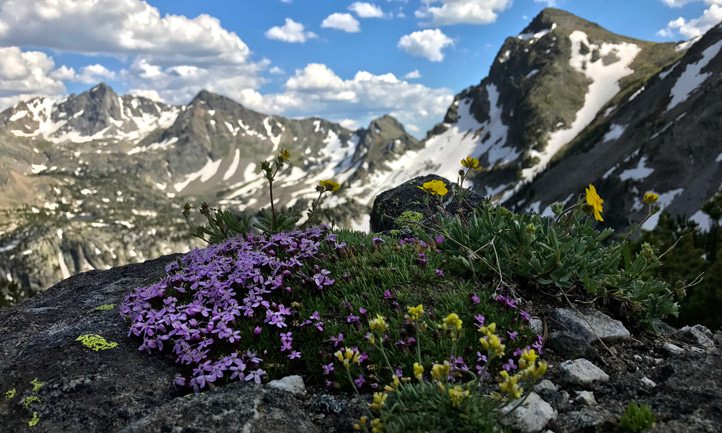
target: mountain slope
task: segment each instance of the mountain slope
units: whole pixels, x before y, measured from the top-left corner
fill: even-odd
[[[640,197],[649,190],[659,194],[661,205],[672,214],[690,216],[708,230],[711,221],[698,209],[722,187],[722,82],[722,25],[718,25],[691,46],[682,59],[645,83],[644,88],[624,100],[607,116],[575,140],[562,157],[556,161],[530,185],[509,200],[518,207],[547,212],[551,203],[572,197],[592,181],[605,197],[605,220],[612,226],[625,226],[629,215],[639,222],[648,212]],[[649,230],[656,225],[657,217],[653,217],[643,227]]]

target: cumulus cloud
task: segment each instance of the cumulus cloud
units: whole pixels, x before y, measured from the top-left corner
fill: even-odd
[[[689,39],[703,35],[711,28],[722,21],[722,0],[703,0],[709,6],[700,17],[687,20],[683,16],[669,22],[666,28],[658,31],[657,35],[668,38],[674,38],[677,33]],[[690,2],[700,0],[662,0],[671,7],[678,7]]]
[[[326,28],[331,28],[346,31],[344,32],[355,33],[360,31],[360,24],[351,14],[345,13],[334,13],[330,15],[322,22],[321,27]]]
[[[497,13],[504,10],[511,5],[512,0],[427,0],[422,7],[415,12],[416,17],[420,19],[429,19],[423,24],[428,25],[438,26],[458,24],[489,24],[495,22],[498,16]],[[436,6],[431,5],[440,4]]]
[[[382,9],[377,6],[370,3],[364,2],[355,2],[349,6],[348,9],[356,13],[359,17],[364,18],[379,18],[384,17],[384,13]]]
[[[416,79],[421,78],[421,75],[418,69],[405,74],[403,78],[406,79]]]
[[[358,129],[359,125],[357,121],[352,119],[342,119],[338,121],[340,125],[350,130],[354,131]]]
[[[304,27],[303,24],[296,22],[289,18],[286,18],[284,26],[275,26],[268,30],[265,34],[269,39],[273,39],[291,43],[304,43],[308,40],[317,37],[317,35],[309,31],[304,31]]]
[[[279,75],[281,75],[285,73],[285,71],[281,68],[277,66],[273,66],[269,71],[270,74]]]
[[[100,81],[114,80],[118,77],[116,73],[99,64],[86,66],[80,69],[80,73],[77,73],[74,68],[69,68],[64,65],[51,73],[52,77],[59,80],[77,82],[88,84],[94,84]]]
[[[368,122],[374,118],[390,113],[406,125],[414,123],[430,127],[442,118],[453,99],[453,93],[448,88],[434,89],[400,80],[392,74],[375,75],[365,71],[358,71],[352,79],[342,79],[324,64],[308,64],[305,68],[296,70],[294,76],[288,79],[283,93],[261,95],[257,92],[245,92],[239,100],[249,107],[260,111],[292,117],[315,115],[338,121],[346,119],[355,119],[359,122]]]
[[[78,53],[124,56],[130,53],[146,55],[158,64],[233,64],[245,61],[251,51],[237,35],[222,28],[219,19],[203,14],[193,19],[182,16],[167,14],[162,17],[157,9],[140,0],[5,0],[0,12],[0,45],[11,46],[31,46]]]
[[[58,73],[53,59],[44,53],[36,51],[23,51],[17,47],[0,47],[0,108],[3,109],[13,105],[21,100],[37,96],[58,96],[66,92],[63,82],[54,75]]]
[[[441,30],[437,29],[432,30],[428,29],[427,30],[419,31],[401,37],[398,43],[398,47],[401,48],[409,54],[413,56],[425,57],[431,61],[438,62],[442,61],[444,57],[442,49],[449,45],[453,45],[452,39],[445,35]]]
[[[166,103],[166,102],[159,94],[156,90],[142,89],[131,89],[129,92],[130,94],[143,97],[157,102]]]
[[[533,0],[537,3],[542,3],[546,4],[547,7],[555,7],[558,5],[557,0]],[[670,1],[674,1],[676,0],[672,0]],[[666,1],[668,0],[664,0]]]

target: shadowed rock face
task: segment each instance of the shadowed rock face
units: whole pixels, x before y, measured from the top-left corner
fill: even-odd
[[[434,225],[434,218],[446,217],[458,214],[459,210],[458,199],[452,192],[452,183],[447,179],[437,175],[431,174],[426,176],[420,176],[406,182],[395,188],[386,191],[378,195],[375,200],[371,212],[371,230],[375,232],[387,232],[391,230],[397,230],[407,227],[403,222],[397,221],[405,212],[422,215],[423,219],[416,221],[427,227]],[[484,198],[472,191],[468,190],[462,206],[464,214],[469,215],[473,209],[480,206]],[[424,184],[433,180],[439,180],[445,183],[449,191],[445,196],[433,195],[419,188]],[[438,206],[443,206],[443,211],[438,210]],[[413,229],[413,224],[408,227]]]

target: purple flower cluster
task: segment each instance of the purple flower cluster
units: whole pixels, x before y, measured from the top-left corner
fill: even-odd
[[[166,267],[167,276],[152,286],[137,289],[126,297],[120,308],[121,315],[131,320],[130,334],[142,338],[141,351],[164,350],[164,343],[170,345],[178,363],[189,366],[192,371],[190,379],[179,375],[175,384],[192,387],[196,392],[223,378],[260,382],[265,373],[260,367],[263,360],[249,349],[250,341],[244,347],[241,335],[244,329],[256,336],[261,333],[261,325],[286,330],[293,310],[279,299],[285,293],[292,292],[291,285],[315,287],[318,291],[334,284],[329,271],[315,267],[305,270],[304,264],[319,257],[321,241],[325,241],[335,248],[335,235],[329,235],[326,227],[277,234],[267,238],[248,234],[247,239],[239,237],[202,249],[196,249]],[[292,359],[301,358],[301,353],[292,349],[292,331],[281,332],[280,351],[289,351],[288,357]],[[319,331],[323,331],[323,323],[316,311],[305,324],[313,324]]]

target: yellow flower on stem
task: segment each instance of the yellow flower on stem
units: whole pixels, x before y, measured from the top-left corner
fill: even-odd
[[[432,368],[432,378],[437,381],[447,380],[450,370],[450,365],[448,361],[444,361],[444,364],[435,364]]]
[[[370,404],[370,408],[373,409],[380,409],[385,406],[386,400],[388,396],[386,393],[382,393],[376,392],[378,393],[374,393],[373,399],[373,403]]]
[[[658,195],[653,193],[645,193],[643,200],[645,203],[649,204],[653,204],[657,202],[658,200]]]
[[[280,152],[280,156],[285,160],[287,160],[290,158],[291,154],[287,149],[283,148]]]
[[[377,314],[376,318],[369,321],[370,327],[372,331],[376,331],[377,330],[381,332],[382,334],[386,332],[387,328],[387,323],[385,322],[385,318],[382,316]]]
[[[465,159],[461,160],[461,164],[465,167],[479,171],[483,169],[479,165],[479,161],[471,156],[467,156]]]
[[[595,188],[591,183],[586,190],[586,198],[587,204],[592,207],[594,216],[596,220],[600,221],[604,221],[600,214],[603,210],[602,205],[604,201],[597,193]]]
[[[419,363],[414,363],[413,367],[414,373],[415,378],[421,383],[423,379],[424,367],[418,364]]]
[[[523,369],[535,364],[537,357],[535,350],[531,349],[532,350],[524,350],[519,361],[519,367]]]
[[[328,179],[324,179],[319,182],[320,186],[324,188],[326,191],[330,191],[334,192],[338,190],[340,187],[340,185],[334,181]]]
[[[423,305],[419,303],[419,305],[415,307],[407,306],[408,314],[404,318],[411,323],[415,323],[419,321],[424,313]]]
[[[452,406],[455,407],[459,406],[463,400],[463,398],[469,396],[469,390],[464,390],[458,385],[454,386],[456,387],[448,389],[449,396],[452,402]]]
[[[443,181],[437,180],[431,180],[433,181],[426,182],[421,186],[417,187],[433,195],[437,194],[441,196],[445,195],[449,192],[446,185]]]
[[[521,397],[524,391],[524,389],[517,384],[519,377],[519,375],[509,376],[506,370],[502,370],[500,374],[504,380],[499,384],[499,390],[509,395],[515,399],[517,399]]]

